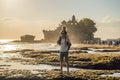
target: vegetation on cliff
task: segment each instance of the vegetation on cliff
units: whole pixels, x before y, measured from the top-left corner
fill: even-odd
[[[66,25],[68,34],[70,35],[70,38],[72,42],[77,43],[83,42],[85,40],[89,41],[94,39],[94,34],[97,30],[96,26],[95,25],[96,23],[92,20],[88,18],[84,18],[79,21],[78,22],[73,14],[72,19],[72,20],[67,21],[63,20],[59,26],[60,27],[56,27],[58,28],[54,30],[48,30],[50,31],[44,30],[43,29],[44,39],[43,41],[48,42],[56,42],[56,41],[58,37],[59,34],[60,36],[60,32],[63,25]]]

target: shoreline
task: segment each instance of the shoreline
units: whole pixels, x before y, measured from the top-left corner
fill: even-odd
[[[120,78],[120,77],[101,76],[101,75],[117,73],[120,73],[120,54],[118,53],[113,53],[111,50],[111,53],[109,53],[106,51],[104,55],[102,51],[100,54],[96,53],[85,53],[84,51],[82,52],[78,51],[80,52],[71,51],[71,53],[69,53],[69,59],[70,67],[72,67],[80,69],[81,70],[70,71],[70,75],[67,75],[65,69],[64,74],[60,74],[59,63],[59,55],[53,54],[51,53],[58,53],[58,50],[57,52],[53,50],[54,51],[45,51],[30,49],[23,49],[19,50],[12,50],[4,52],[4,54],[9,55],[13,55],[14,56],[13,57],[2,59],[1,57],[0,61],[4,60],[8,62],[5,63],[13,61],[12,62],[15,64],[15,63],[19,63],[18,67],[20,67],[21,63],[24,66],[26,66],[26,69],[8,69],[13,65],[6,64],[0,65],[0,79],[3,80],[21,80],[19,79],[26,80],[59,80],[64,79],[69,80],[76,80],[101,79],[105,80],[106,79],[114,79],[119,80]],[[32,73],[31,70],[27,70],[27,69],[30,65],[31,67],[36,66],[38,66],[44,64],[51,65],[59,67],[54,69],[49,70],[45,69],[41,70],[38,68],[32,70]],[[78,47],[76,48],[71,49],[73,50],[87,50],[90,48],[86,47]],[[110,49],[116,50],[120,50],[119,48],[112,48]],[[96,48],[100,49],[103,47],[94,47],[96,50]],[[12,54],[17,54],[15,55]],[[106,50],[108,49],[104,49]],[[113,67],[114,66],[116,67]]]

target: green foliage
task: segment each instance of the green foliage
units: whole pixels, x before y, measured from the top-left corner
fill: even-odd
[[[73,42],[77,42],[77,43],[81,42],[85,40],[89,40],[87,41],[92,40],[93,40],[94,36],[94,34],[93,33],[97,31],[97,27],[96,29],[95,24],[91,19],[85,18],[84,18],[78,22],[76,21],[68,21],[68,23],[66,23],[68,32],[70,33],[68,34],[72,36],[70,36],[71,40],[73,40]],[[72,20],[74,20],[73,18]]]
[[[58,35],[59,35],[63,25],[66,25],[67,27],[67,31],[70,36],[71,41],[75,43],[79,43],[85,40],[88,40],[89,41],[94,39],[94,32],[98,31],[97,30],[97,27],[96,29],[94,21],[88,18],[84,18],[79,21],[78,22],[73,14],[72,20],[67,21],[63,20],[57,29],[53,31],[49,31],[43,30],[43,34],[44,34],[45,41],[54,42],[54,39],[55,41],[58,37]]]

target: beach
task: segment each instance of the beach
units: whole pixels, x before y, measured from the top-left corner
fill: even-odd
[[[116,47],[104,45],[96,45],[78,44],[73,44],[69,52],[69,59],[70,71],[70,75],[67,75],[66,71],[66,67],[64,64],[64,70],[63,74],[60,74],[59,55],[59,48],[61,48],[57,45],[52,43],[32,43],[14,42],[9,42],[5,43],[1,43],[0,46],[0,80],[59,80],[63,79],[70,80],[90,80],[97,79],[106,80],[104,79],[113,80],[120,80],[120,64],[119,66],[120,60],[120,46]]]

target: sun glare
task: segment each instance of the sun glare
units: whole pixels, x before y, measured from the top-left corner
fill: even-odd
[[[9,8],[13,7],[14,5],[18,0],[2,0],[2,2],[4,6],[4,7]]]
[[[17,1],[18,0],[3,0],[6,2],[4,3],[11,4]]]
[[[13,40],[0,40],[0,43],[8,43],[9,42]]]
[[[16,50],[17,46],[16,48],[17,45],[7,44],[12,41],[14,40],[5,39],[7,40],[0,40],[0,45],[1,45],[3,46],[0,46],[0,51],[5,51],[12,50]],[[3,45],[3,44],[4,44],[5,45]]]
[[[4,45],[3,48],[4,51],[15,50],[16,50],[16,46],[14,45]]]

